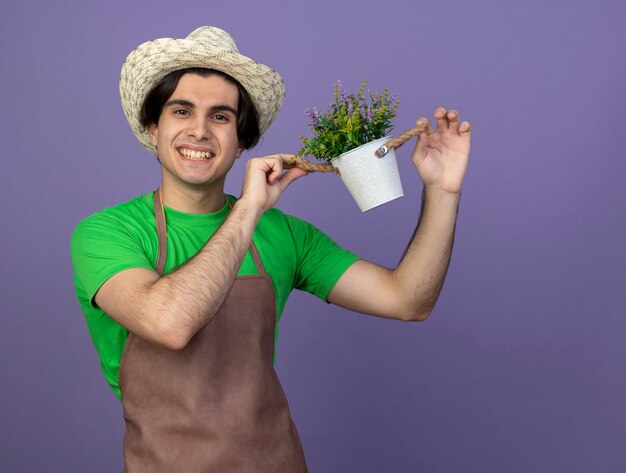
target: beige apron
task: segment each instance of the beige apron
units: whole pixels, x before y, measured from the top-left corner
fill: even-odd
[[[119,376],[126,426],[124,441],[125,473],[215,473],[243,472],[301,473],[307,470],[298,434],[291,418],[287,402],[273,366],[274,336],[276,313],[275,296],[271,280],[261,261],[253,242],[250,250],[259,274],[237,277],[225,301],[211,321],[193,337],[185,348],[179,351],[172,351],[148,342],[129,332],[120,365]],[[163,274],[167,248],[165,217],[158,189],[154,195],[155,214],[159,239],[159,254],[156,271]]]

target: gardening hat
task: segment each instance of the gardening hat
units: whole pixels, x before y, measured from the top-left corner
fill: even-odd
[[[195,30],[183,39],[163,38],[143,43],[130,53],[123,64],[120,80],[120,93],[123,110],[133,132],[143,146],[153,154],[157,154],[155,146],[151,142],[148,131],[141,123],[141,109],[146,98],[153,88],[168,74],[177,70],[196,67],[218,70],[232,77],[240,83],[249,94],[258,114],[260,134],[264,133],[273,121],[282,105],[285,93],[284,83],[280,75],[274,70],[247,57],[240,54],[234,41],[228,33],[216,27],[204,26]]]

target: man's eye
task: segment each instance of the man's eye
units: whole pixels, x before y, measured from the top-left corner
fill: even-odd
[[[188,113],[188,111],[183,109],[178,109],[180,110],[175,110],[174,113],[178,115],[187,115]]]
[[[224,121],[228,119],[227,118],[225,115],[220,114],[216,114],[215,116],[214,114],[214,118],[220,121]]]

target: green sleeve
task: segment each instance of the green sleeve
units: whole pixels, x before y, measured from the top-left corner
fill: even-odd
[[[71,239],[71,257],[74,268],[76,285],[80,287],[93,307],[97,307],[93,298],[100,287],[110,277],[123,270],[131,268],[145,268],[152,269],[153,267],[140,240],[132,235],[124,225],[114,219],[99,215],[94,215],[82,221],[75,229]]]
[[[297,263],[294,287],[317,296],[327,302],[327,297],[337,282],[348,268],[360,258],[356,254],[342,248],[324,233],[313,225],[294,217],[290,217],[289,223],[296,247]]]

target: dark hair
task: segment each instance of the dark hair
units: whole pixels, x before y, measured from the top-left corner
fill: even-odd
[[[258,143],[260,136],[258,113],[247,91],[240,83],[230,76],[218,70],[203,68],[188,68],[172,72],[162,79],[148,94],[142,106],[140,116],[141,124],[146,128],[152,124],[157,124],[164,105],[174,92],[182,76],[188,73],[196,74],[205,77],[216,75],[237,86],[239,94],[238,102],[237,133],[240,145],[245,149],[250,149]]]

